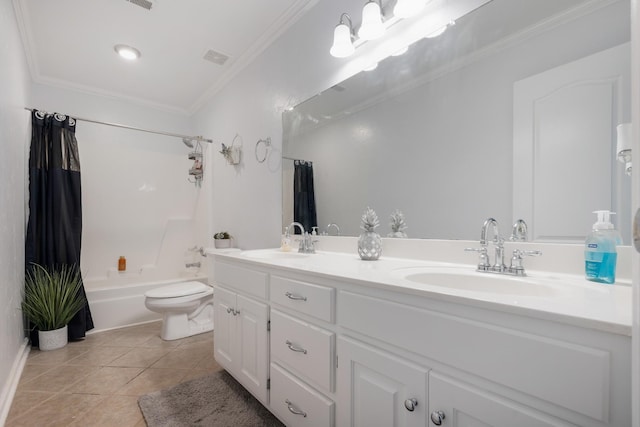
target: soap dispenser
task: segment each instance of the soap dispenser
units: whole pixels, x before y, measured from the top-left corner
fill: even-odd
[[[610,221],[610,215],[616,214],[607,210],[593,211],[597,216],[597,222],[593,225],[591,233],[587,237],[585,243],[585,271],[586,279],[596,282],[611,284],[615,283],[615,275],[617,256],[617,245],[622,243],[621,236]]]

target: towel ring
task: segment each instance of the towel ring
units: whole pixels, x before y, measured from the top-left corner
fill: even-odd
[[[255,148],[255,156],[258,163],[264,163],[267,158],[269,153],[269,149],[271,148],[271,139],[272,138],[268,137],[265,139],[261,139],[257,141]],[[264,155],[262,156],[259,155],[259,148],[261,144],[264,145]]]

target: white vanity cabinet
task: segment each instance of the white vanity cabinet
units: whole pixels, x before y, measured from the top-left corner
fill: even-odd
[[[248,390],[257,398],[267,405],[268,401],[268,363],[269,359],[268,328],[269,306],[258,298],[267,294],[267,274],[222,263],[216,263],[216,284],[214,288],[214,356],[217,362],[229,372]],[[255,298],[243,294],[248,288]]]
[[[630,337],[607,325],[524,310],[517,306],[505,306],[350,278],[294,268],[223,257],[215,266],[215,358],[288,426],[361,427],[443,426],[454,427],[536,427],[541,426],[626,427],[631,424]]]
[[[338,384],[339,402],[349,401],[350,407],[338,407],[340,425],[376,425],[401,426],[412,425],[410,414],[403,413],[402,402],[425,392],[405,380],[410,374],[399,376],[396,383],[390,380],[397,374],[412,367],[414,376],[423,378],[428,371],[425,388],[428,392],[428,401],[421,407],[419,398],[414,412],[424,410],[421,425],[466,426],[629,426],[631,421],[629,388],[630,350],[628,337],[536,319],[440,301],[357,287],[339,291],[337,320],[343,334],[355,336],[359,340],[338,338]],[[389,411],[399,413],[392,424],[358,423],[362,408],[375,408],[385,400]],[[383,390],[394,395],[385,396]]]
[[[335,404],[330,397],[335,388],[335,327],[332,323],[335,315],[335,288],[276,274],[271,274],[270,280],[271,324],[271,407],[278,417],[291,426],[324,426],[329,427],[334,425]]]
[[[346,337],[342,337],[338,339],[339,355],[339,371],[337,387],[338,403],[338,425],[360,427],[389,426],[398,426],[416,427],[425,425],[427,406],[427,369],[417,365],[384,351]]]

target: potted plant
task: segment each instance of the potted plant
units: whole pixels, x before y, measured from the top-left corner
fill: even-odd
[[[67,326],[76,313],[82,309],[86,303],[85,299],[80,291],[82,286],[81,275],[75,267],[65,266],[50,272],[39,264],[32,264],[32,268],[28,271],[25,277],[25,286],[24,297],[21,305],[23,313],[38,331],[39,345],[40,350],[52,350],[63,347],[68,343]]]
[[[214,242],[215,248],[227,248],[231,247],[231,241],[232,237],[228,232],[224,231],[223,232],[219,232],[214,234]]]

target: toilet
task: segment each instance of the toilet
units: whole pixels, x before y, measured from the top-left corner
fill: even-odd
[[[150,290],[145,293],[145,305],[148,310],[163,314],[163,322],[161,336],[162,340],[174,340],[214,330],[213,329],[213,288],[200,282],[194,281],[188,281],[169,285]]]

